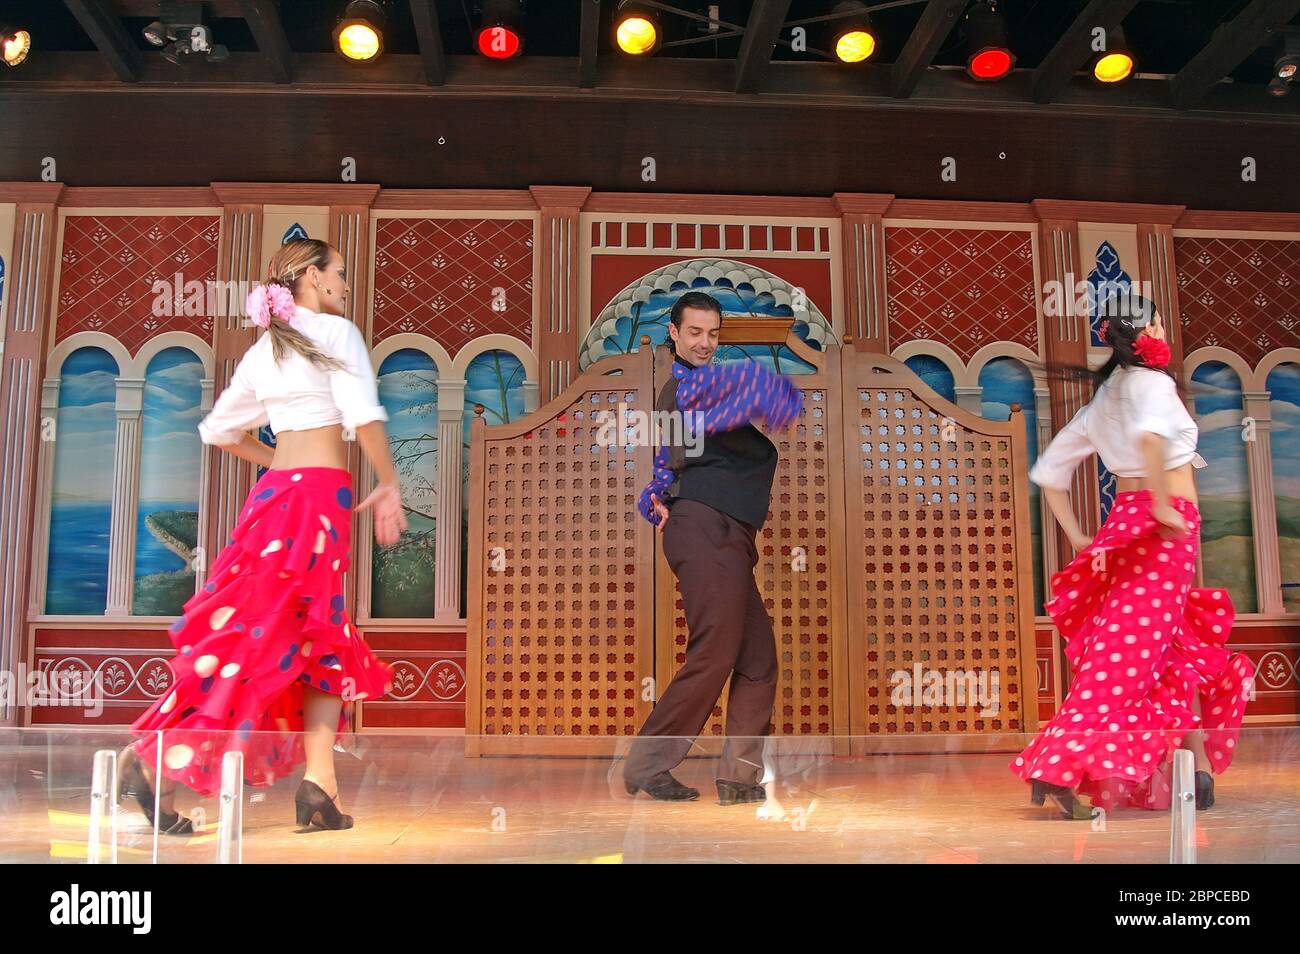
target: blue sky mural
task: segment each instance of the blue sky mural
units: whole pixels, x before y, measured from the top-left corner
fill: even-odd
[[[1019,402],[1027,433],[1028,466],[1032,466],[1038,454],[1038,427],[1033,377],[1027,367],[1019,360],[1009,357],[999,357],[991,360],[981,368],[978,382],[982,390],[982,416],[988,419],[1003,421],[1010,419],[1012,404]],[[1038,486],[1029,481],[1029,516],[1033,559],[1035,611],[1039,616],[1044,613],[1044,575],[1042,533],[1042,518]]]
[[[138,615],[177,615],[195,588],[194,551],[197,544],[198,503],[202,449],[196,426],[202,417],[201,400],[202,361],[190,350],[173,346],[154,355],[147,368],[142,414],[139,501],[136,532],[135,585],[132,612]]]
[[[55,446],[50,539],[45,612],[53,614],[102,615],[106,606],[113,465],[116,444],[115,379],[119,373],[115,359],[103,349],[86,346],[71,353],[61,367]]]
[[[955,402],[955,386],[954,377],[949,367],[938,358],[931,355],[919,354],[905,359],[905,364],[929,387],[950,402]]]
[[[1289,612],[1300,612],[1300,365],[1285,362],[1269,372],[1265,385],[1270,394],[1272,423],[1270,437],[1284,607]]]
[[[1236,373],[1223,362],[1207,362],[1197,366],[1191,377],[1194,411],[1199,430],[1198,449],[1209,465],[1195,475],[1202,521],[1202,560],[1205,585],[1227,587],[1237,612],[1255,612],[1257,606],[1253,536],[1246,443],[1243,439],[1243,405],[1240,382]]]
[[[408,525],[395,546],[383,549],[373,542],[371,615],[384,618],[427,617],[433,615],[437,501],[437,453],[438,447],[437,390],[438,370],[432,358],[423,351],[402,348],[385,358],[378,371],[379,397],[389,416],[386,428],[393,458],[401,481]]]
[[[467,575],[469,520],[469,455],[472,423],[475,417],[474,408],[475,403],[484,405],[483,419],[487,426],[513,422],[524,416],[524,397],[523,386],[525,371],[521,361],[512,353],[502,350],[490,350],[477,355],[470,363],[466,372],[464,423],[464,465],[462,469],[462,507],[463,511],[462,530],[461,614],[465,612],[465,599]]]

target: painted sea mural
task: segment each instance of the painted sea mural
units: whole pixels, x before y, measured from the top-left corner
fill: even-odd
[[[113,473],[116,437],[115,380],[119,372],[115,359],[102,348],[84,347],[69,354],[60,368],[59,404],[55,422],[54,469],[45,612],[51,614],[102,615],[106,607]]]
[[[1267,376],[1265,386],[1269,393],[1272,422],[1270,436],[1283,604],[1286,612],[1300,612],[1300,364],[1285,363],[1277,366]]]
[[[1195,415],[1200,433],[1198,449],[1209,465],[1197,473],[1197,490],[1201,515],[1202,569],[1205,586],[1227,587],[1237,613],[1257,612],[1254,546],[1246,442],[1243,438],[1243,402],[1240,380],[1236,372],[1222,362],[1212,361],[1198,365],[1191,376]]]
[[[179,346],[161,350],[147,365],[142,413],[139,500],[136,533],[135,573],[132,613],[136,615],[180,615],[184,603],[194,593],[202,449],[196,426],[202,417],[201,400],[202,361],[193,352]]]
[[[947,400],[955,403],[955,383],[952,371],[943,361],[933,355],[919,354],[906,358],[904,364],[930,388]]]
[[[388,414],[387,431],[390,448],[401,484],[408,526],[395,545],[384,549],[372,541],[371,616],[381,618],[426,618],[433,615],[436,544],[438,433],[437,368],[432,358],[423,351],[408,348],[396,351],[384,359],[378,371],[379,398]]]
[[[524,415],[524,390],[525,370],[519,358],[507,351],[494,349],[479,354],[472,359],[466,371],[463,435],[464,445],[462,476],[462,561],[460,607],[461,616],[465,614],[467,578],[469,519],[469,456],[472,423],[475,417],[474,405],[480,404],[484,406],[483,419],[488,426],[503,424],[517,420]]]
[[[1023,363],[1012,357],[998,357],[987,362],[981,370],[978,381],[982,396],[982,416],[991,420],[1005,421],[1010,418],[1012,403],[1019,403],[1027,432],[1028,467],[1032,467],[1038,453],[1038,427],[1033,377]],[[1031,536],[1035,615],[1044,615],[1045,591],[1043,548],[1043,522],[1039,487],[1030,480],[1029,488],[1028,514]]]

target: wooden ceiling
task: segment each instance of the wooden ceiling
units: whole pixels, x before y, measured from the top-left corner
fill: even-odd
[[[1210,209],[1293,211],[1298,207],[1295,157],[1300,141],[1300,88],[1280,99],[1264,93],[1275,31],[1300,26],[1299,0],[1003,0],[1019,67],[1002,83],[975,84],[957,66],[963,59],[962,14],[972,0],[871,3],[881,35],[881,61],[854,67],[792,52],[785,39],[792,24],[806,21],[814,48],[831,0],[759,0],[724,3],[713,39],[695,18],[664,12],[665,35],[682,43],[648,60],[629,61],[609,48],[613,0],[534,0],[526,5],[524,57],[500,64],[466,52],[476,4],[469,0],[403,0],[390,4],[385,54],[376,64],[349,64],[329,50],[329,34],[343,4],[266,2],[226,0],[204,4],[207,21],[231,51],[227,63],[168,64],[138,33],[159,10],[150,0],[68,0],[7,4],[3,18],[33,30],[34,49],[27,63],[0,72],[0,110],[12,127],[0,141],[0,180],[38,180],[46,156],[56,159],[58,179],[71,185],[199,185],[214,181],[338,181],[345,158],[356,160],[357,180],[404,188],[523,188],[533,184],[586,184],[598,190],[812,195],[883,191],[909,197],[1017,201],[1046,197],[1170,203]],[[1122,23],[1143,67],[1164,69],[1106,90],[1084,75],[1091,29]],[[956,159],[956,181],[940,177],[946,157]],[[654,158],[654,180],[643,178],[647,158]],[[677,0],[687,13],[705,5]]]

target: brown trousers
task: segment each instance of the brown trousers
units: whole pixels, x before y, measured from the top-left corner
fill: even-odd
[[[630,752],[623,771],[626,779],[642,783],[680,763],[707,722],[722,690],[730,678],[725,730],[728,737],[715,777],[745,783],[757,783],[762,777],[762,738],[768,734],[775,698],[778,670],[774,631],[753,575],[758,558],[754,528],[702,503],[681,498],[674,503],[662,537],[663,552],[679,583],[689,635],[684,664],[659,698]]]

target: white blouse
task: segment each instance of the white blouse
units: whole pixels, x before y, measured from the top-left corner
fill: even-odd
[[[1101,387],[1088,405],[1084,406],[1054,438],[1039,457],[1029,475],[1033,482],[1046,488],[1067,489],[1080,462],[1096,451],[1108,470],[1118,477],[1147,477],[1140,438],[1145,431],[1165,437],[1165,470],[1172,469],[1190,462],[1198,469],[1207,465],[1197,452],[1198,427],[1179,396],[1174,380],[1163,372],[1148,368],[1118,368]]]
[[[357,326],[345,317],[316,313],[298,305],[288,323],[314,342],[320,349],[343,362],[348,370],[321,370],[295,351],[288,351],[277,365],[273,357],[270,333],[263,333],[238,362],[228,386],[222,391],[211,411],[198,426],[202,442],[217,445],[238,443],[245,431],[269,423],[273,431],[304,430],[339,423],[349,430],[375,420],[388,421],[388,415],[378,398],[376,377],[365,342]]]

